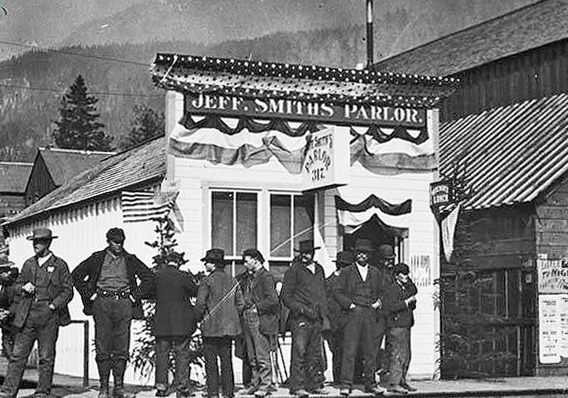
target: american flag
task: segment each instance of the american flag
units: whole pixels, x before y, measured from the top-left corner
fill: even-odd
[[[166,217],[174,207],[178,192],[133,192],[123,191],[121,199],[123,214],[123,221],[126,223],[141,222],[160,219]]]

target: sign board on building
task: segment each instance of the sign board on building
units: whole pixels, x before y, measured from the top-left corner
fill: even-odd
[[[430,184],[430,206],[436,208],[446,205],[450,204],[451,200],[451,187],[449,181],[441,180]]]
[[[302,176],[302,187],[304,191],[324,188],[334,186],[347,184],[349,176],[350,164],[350,150],[349,141],[350,137],[346,131],[337,130],[333,128],[329,128],[311,134],[308,138],[306,145],[306,150],[301,172]]]
[[[426,127],[426,110],[363,104],[333,104],[315,100],[306,101],[281,98],[246,98],[230,96],[222,96],[207,94],[186,94],[185,111],[191,114],[207,114],[214,113],[226,116],[240,116],[245,115],[260,118],[284,118],[290,120],[316,120],[329,123],[333,122],[341,124],[359,125],[402,126],[419,129]]]

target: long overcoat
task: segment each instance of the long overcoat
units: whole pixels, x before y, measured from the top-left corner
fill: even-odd
[[[196,329],[197,321],[191,299],[196,297],[198,288],[189,273],[181,271],[173,266],[167,266],[156,272],[156,309],[155,316],[156,326],[155,333],[156,337],[178,337],[191,336]]]

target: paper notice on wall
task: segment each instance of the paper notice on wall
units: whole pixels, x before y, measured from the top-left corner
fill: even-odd
[[[562,299],[567,295],[539,295],[539,361],[543,364],[551,364],[560,363],[561,359],[560,353],[562,344],[562,324],[560,314],[563,312],[561,308],[563,301]]]
[[[564,259],[548,259],[540,256],[537,260],[537,267],[539,286],[539,293],[568,293],[568,262]]]
[[[560,329],[560,344],[559,355],[562,357],[568,357],[568,295],[562,295],[559,299],[559,315]]]

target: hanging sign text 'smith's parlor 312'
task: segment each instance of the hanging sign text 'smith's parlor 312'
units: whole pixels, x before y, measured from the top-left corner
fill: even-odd
[[[349,137],[348,131],[344,131],[340,128],[329,128],[310,134],[307,138],[305,156],[302,167],[302,187],[304,191],[329,187],[347,184],[349,175],[350,164]]]
[[[275,117],[293,120],[317,120],[325,122],[335,122],[344,124],[361,125],[375,124],[382,126],[404,126],[414,128],[423,128],[426,124],[426,111],[422,109],[415,109],[395,107],[372,105],[362,103],[354,104],[331,104],[321,101],[306,101],[281,98],[245,98],[230,96],[220,96],[208,94],[191,95],[187,94],[185,100],[186,111],[191,114],[203,114],[214,113],[226,116],[240,116],[244,115],[261,118],[270,118]]]

